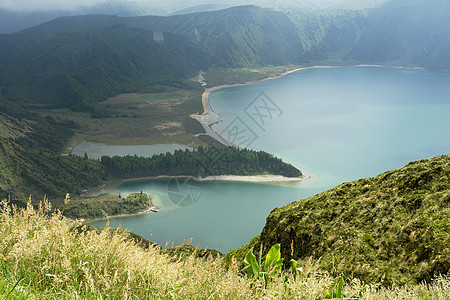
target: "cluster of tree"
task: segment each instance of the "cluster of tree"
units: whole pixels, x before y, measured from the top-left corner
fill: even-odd
[[[71,155],[63,156],[60,153],[69,137],[73,134],[73,123],[53,119],[49,117],[44,118],[29,112],[0,96],[0,198],[4,199],[10,197],[17,204],[25,204],[30,194],[37,200],[42,198],[46,193],[56,205],[64,199],[64,195],[68,192],[75,195],[81,194],[84,189],[102,184],[106,180],[110,178],[127,178],[164,175],[173,176],[180,175],[202,177],[217,175],[247,175],[268,174],[281,175],[289,177],[296,177],[301,176],[301,172],[293,166],[266,152],[229,147],[223,148],[206,148],[200,147],[196,150],[179,150],[174,153],[161,154],[148,158],[134,156],[116,157],[102,157],[101,161]]]
[[[60,154],[66,141],[73,133],[73,124],[68,122],[56,120],[50,117],[43,118],[36,114],[30,113],[18,106],[0,97],[0,200],[10,197],[13,202],[20,205],[25,204],[28,199],[29,195],[33,195],[33,199],[40,200],[45,194],[52,199],[61,201],[67,192],[78,194],[84,189],[102,184],[107,177],[105,169],[98,161],[90,160],[75,156],[64,156]]]
[[[302,175],[301,171],[290,164],[284,162],[275,156],[263,151],[257,151],[246,149],[239,149],[234,147],[216,148],[211,147],[207,148],[200,147],[196,150],[192,151],[188,149],[184,150],[178,150],[173,153],[168,153],[155,155],[149,158],[134,156],[113,157],[105,156],[101,157],[101,163],[107,170],[111,174],[116,177],[125,178],[166,175],[169,176],[185,176],[204,177],[218,175],[260,175],[264,174],[281,175],[288,177],[298,177]]]

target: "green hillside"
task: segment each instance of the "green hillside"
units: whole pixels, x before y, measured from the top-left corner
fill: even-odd
[[[290,267],[279,271],[274,270],[258,278],[246,276],[240,266],[242,258],[232,262],[227,270],[223,267],[224,261],[218,251],[197,249],[186,245],[164,248],[150,241],[120,229],[96,229],[91,226],[69,221],[60,214],[51,212],[49,204],[44,201],[37,211],[30,205],[24,210],[13,209],[4,202],[0,207],[0,297],[7,299],[267,299],[424,299],[448,300],[449,280],[445,276],[449,266],[449,157],[445,156],[411,163],[398,171],[391,171],[371,179],[365,179],[345,184],[315,196],[273,211],[261,236],[265,248],[281,240],[282,257],[286,262],[292,253],[301,259],[314,253],[321,255],[321,259],[299,261],[300,267],[293,272]],[[364,277],[363,269],[374,275],[381,271],[386,274],[384,283],[400,282],[409,276],[428,274],[431,270],[444,274],[432,278],[429,283],[388,287],[377,285],[377,277]],[[337,281],[333,274],[345,271],[346,279],[336,286]],[[321,270],[319,265],[330,268],[330,274]],[[351,277],[371,280],[367,284]],[[295,238],[292,251],[289,245]],[[334,258],[335,264],[331,265],[330,258]],[[367,252],[365,258],[360,250]]]
[[[200,60],[200,52],[190,47],[188,42],[179,44],[184,38],[166,34],[163,43],[154,42],[152,32],[128,28],[124,25],[118,24],[100,29],[79,29],[60,32],[47,41],[27,52],[18,59],[6,64],[3,69],[2,84],[5,88],[4,96],[19,102],[27,104],[34,103],[54,107],[70,107],[75,110],[85,110],[90,106],[111,96],[126,92],[136,91],[149,84],[185,78],[203,65]]]
[[[424,0],[407,1],[401,0],[392,0],[380,7],[362,11],[340,10],[323,10],[282,12],[253,6],[242,6],[221,10],[163,17],[152,16],[132,17],[103,16],[99,15],[63,17],[12,35],[0,35],[0,83],[4,96],[16,102],[33,106],[60,107],[69,107],[75,110],[91,111],[97,103],[120,93],[141,91],[145,86],[157,83],[168,83],[192,78],[196,72],[210,68],[223,68],[326,64],[383,64],[399,66],[419,66],[437,69],[448,69],[450,58],[449,50],[450,12],[448,1],[434,0],[430,3]]]
[[[241,6],[218,11],[197,13],[167,17],[156,17],[152,16],[146,17],[126,18],[122,20],[128,25],[154,31],[172,32],[186,36],[207,54],[212,66],[225,67],[237,67],[271,65],[280,65],[299,62],[303,60],[302,42],[298,37],[296,28],[293,22],[283,13],[254,6]]]
[[[30,51],[46,42],[62,31],[78,29],[98,29],[114,25],[118,23],[118,17],[101,15],[89,15],[85,16],[63,17],[47,22],[19,32],[19,33],[9,35],[5,34],[0,35],[0,39],[3,43],[0,43],[0,62],[4,63],[19,57],[28,51]]]
[[[375,177],[345,183],[317,195],[274,209],[267,218],[262,233],[240,249],[230,251],[228,258],[233,255],[240,261],[248,250],[252,248],[256,254],[261,243],[265,251],[278,242],[282,244],[282,256],[287,263],[291,258],[305,261],[309,258],[320,259],[319,267],[335,275],[344,274],[346,278],[358,278],[367,282],[380,282],[386,285],[412,283],[418,283],[424,280],[429,282],[438,274],[446,275],[450,269],[450,155],[412,162],[398,170],[390,171]]]
[[[72,219],[89,219],[104,218],[116,215],[133,214],[140,213],[149,209],[152,205],[148,195],[141,193],[133,193],[123,198],[121,195],[102,194],[95,197],[77,197],[73,199],[70,199],[70,194],[65,200],[64,205],[58,205],[58,208],[62,210],[64,215],[65,216]]]
[[[312,11],[301,11],[287,12],[286,14],[295,25],[297,29],[298,39],[302,42],[303,50],[306,54],[306,57],[313,63],[346,64],[353,63],[345,61],[345,56],[357,43],[362,30],[366,25],[366,14],[361,11],[335,10],[316,10]]]
[[[36,201],[46,195],[52,198],[56,203],[63,200],[65,193],[80,193],[84,188],[97,186],[106,179],[106,172],[99,162],[85,159],[74,156],[61,156],[61,152],[65,142],[71,136],[73,124],[55,120],[49,117],[43,118],[35,114],[29,113],[0,97],[0,198],[5,199],[9,197],[16,203],[26,201],[31,194]]]

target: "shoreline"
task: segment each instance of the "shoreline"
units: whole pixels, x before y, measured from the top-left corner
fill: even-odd
[[[196,117],[200,116],[207,115],[212,112],[220,117],[221,116],[212,110],[209,99],[210,94],[215,91],[222,89],[234,87],[238,86],[251,85],[271,80],[279,79],[284,77],[295,72],[311,69],[319,69],[342,68],[369,67],[387,68],[404,69],[426,69],[421,67],[400,67],[371,64],[359,64],[357,65],[348,65],[350,66],[342,65],[335,65],[337,66],[329,65],[318,65],[303,67],[299,67],[282,73],[276,76],[269,77],[259,80],[240,83],[230,84],[225,84],[212,87],[206,88],[202,95],[203,114],[199,115],[190,115],[195,119],[199,120],[200,124],[202,122]]]
[[[280,175],[252,175],[248,176],[236,175],[226,175],[210,176],[195,180],[208,182],[209,181],[215,181],[236,182],[240,182],[263,183],[273,183],[296,182],[301,182],[311,178],[308,174],[304,174],[300,177],[287,177]]]
[[[300,177],[287,177],[280,175],[219,175],[203,177],[197,177],[182,175],[175,176],[165,175],[142,177],[139,178],[123,179],[117,181],[122,182],[128,182],[144,180],[173,179],[176,178],[184,179],[182,178],[191,178],[196,181],[203,182],[219,181],[228,182],[240,182],[263,183],[272,183],[295,182],[301,182],[307,180],[311,178],[311,176],[302,172],[303,175]]]
[[[215,91],[226,88],[254,84],[271,80],[278,79],[298,71],[310,69],[342,68],[355,67],[372,67],[389,68],[412,69],[425,69],[420,67],[399,67],[379,65],[359,64],[360,65],[342,66],[333,66],[329,65],[323,66],[319,65],[304,67],[300,67],[284,72],[279,75],[266,78],[260,80],[226,85],[220,85],[208,88],[202,93],[202,101],[203,111],[201,115],[191,114],[190,117],[196,120],[202,125],[206,132],[194,135],[194,136],[207,135],[226,146],[236,146],[223,138],[210,128],[214,125],[223,121],[217,113],[211,108],[209,98],[210,94]],[[252,182],[268,183],[293,182],[298,182],[311,179],[310,175],[306,174],[302,171],[304,176],[297,178],[291,178],[275,175],[277,177],[269,180],[266,175],[252,176],[241,176],[241,177],[232,175],[212,176],[214,179],[203,178],[203,179],[196,178],[200,181],[229,181]],[[102,185],[95,188],[92,188],[86,191],[88,194],[89,190],[100,189],[114,182],[123,182],[143,180],[178,178],[188,178],[192,176],[168,176],[163,175],[159,176],[145,177],[140,178],[124,179],[118,179],[107,182]]]
[[[165,175],[145,177],[127,179],[113,180],[102,185],[94,189],[100,189],[114,182],[129,182],[143,180],[171,179],[176,178],[184,179],[191,178],[199,182],[211,182],[215,181],[230,182],[235,182],[258,183],[264,184],[287,183],[302,182],[311,179],[311,176],[303,172],[302,177],[287,177],[280,175],[250,175],[246,176],[240,175],[222,175],[203,177],[181,176],[171,176]],[[113,215],[99,218],[89,219],[78,219],[82,224],[91,222],[107,220],[113,218],[133,217],[150,213],[152,212],[157,213],[161,208],[153,203],[149,196],[150,207],[146,210],[134,213]],[[68,219],[72,222],[76,220]]]
[[[280,175],[219,175],[203,177],[196,177],[184,175],[171,176],[169,175],[163,175],[142,177],[123,179],[114,179],[96,187],[84,191],[83,195],[85,196],[90,194],[91,192],[98,191],[109,185],[135,181],[150,180],[172,179],[176,178],[183,179],[191,178],[196,181],[201,182],[210,182],[214,181],[231,182],[236,182],[259,183],[266,184],[302,182],[312,178],[310,175],[302,171],[302,177],[287,177]],[[102,220],[111,217],[132,216],[147,213],[151,211],[157,212],[160,207],[151,202],[151,207],[145,211],[132,214],[125,214],[110,216],[98,219],[84,219],[89,221],[96,220]]]
[[[230,84],[225,84],[212,87],[206,88],[202,95],[202,101],[203,111],[201,115],[191,115],[194,119],[198,119],[197,117],[206,115],[211,114],[216,114],[220,119],[220,114],[217,114],[211,107],[209,99],[211,93],[221,89],[229,88],[238,86],[251,85],[271,80],[279,79],[298,71],[309,69],[329,68],[333,68],[346,67],[344,66],[311,66],[309,67],[300,67],[290,70],[284,72],[276,76],[269,77],[259,80],[240,83]],[[363,65],[366,66],[379,66],[377,65]],[[364,66],[362,65],[358,65],[356,66],[351,66],[353,67]],[[383,67],[382,65],[378,67]],[[212,124],[208,126],[215,125]],[[200,123],[202,122],[199,120]]]
[[[338,65],[334,66],[330,65],[318,65],[303,67],[299,67],[282,73],[276,76],[268,77],[260,80],[231,84],[225,84],[206,88],[202,94],[202,100],[203,112],[200,114],[191,114],[190,117],[198,121],[202,125],[205,130],[205,133],[195,134],[194,136],[206,135],[214,139],[225,146],[233,146],[239,148],[238,146],[228,141],[222,137],[212,129],[212,126],[223,121],[220,114],[216,113],[212,108],[210,102],[210,94],[221,89],[229,88],[238,86],[251,85],[271,80],[279,79],[298,71],[313,69],[347,68],[364,67],[392,68],[401,69],[426,69],[421,67],[400,67],[370,64],[359,64],[357,65],[352,65],[348,66],[344,65]]]
[[[206,132],[194,135],[197,137],[201,135],[207,135],[214,139],[220,143],[226,146],[231,146],[239,148],[238,146],[230,142],[222,137],[216,132],[212,128],[212,126],[219,123],[223,121],[220,114],[216,113],[212,108],[210,104],[209,98],[211,93],[218,90],[232,87],[239,86],[254,84],[264,82],[269,80],[278,79],[288,75],[295,72],[308,68],[314,68],[312,67],[301,67],[295,69],[283,72],[279,75],[265,78],[260,80],[241,83],[229,84],[225,84],[207,88],[205,90],[202,94],[202,101],[203,111],[200,115],[192,114],[191,113],[190,117],[198,121],[202,125]]]
[[[156,205],[152,202],[150,196],[149,199],[150,207],[146,210],[134,213],[125,214],[113,215],[100,218],[88,219],[80,219],[78,220],[82,223],[86,223],[98,221],[107,220],[111,218],[112,218],[132,217],[147,214],[151,212],[155,212],[156,213],[159,211],[160,207]]]

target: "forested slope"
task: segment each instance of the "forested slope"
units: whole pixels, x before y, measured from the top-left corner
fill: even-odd
[[[60,18],[13,35],[0,35],[0,83],[4,96],[14,101],[33,106],[70,107],[76,110],[89,110],[96,103],[116,94],[141,90],[145,85],[183,80],[194,76],[200,69],[214,68],[257,67],[278,65],[347,64],[384,64],[394,66],[416,66],[437,69],[449,69],[450,53],[450,10],[448,1],[434,0],[430,3],[424,0],[407,1],[401,0],[391,0],[381,7],[362,11],[340,10],[320,10],[283,12],[252,6],[242,6],[221,10],[163,17],[152,16],[136,17],[125,17],[93,15]]]
[[[103,182],[106,177],[105,171],[99,162],[88,160],[74,156],[62,156],[60,153],[65,142],[72,133],[73,124],[52,119],[39,117],[38,115],[29,113],[0,97],[0,199],[10,198],[14,201],[24,202],[31,194],[34,199],[41,199],[46,194],[54,200],[62,201],[67,192],[80,193],[82,189],[95,186]]]
[[[201,52],[190,46],[189,42],[182,42],[183,38],[169,34],[165,34],[163,43],[154,42],[152,32],[129,28],[122,24],[116,24],[100,29],[74,29],[58,33],[48,40],[22,55],[16,60],[3,66],[1,82],[4,87],[4,96],[21,103],[59,107],[70,107],[75,110],[86,110],[94,104],[111,96],[126,92],[131,92],[153,83],[176,80],[186,77],[203,66],[201,59]]]

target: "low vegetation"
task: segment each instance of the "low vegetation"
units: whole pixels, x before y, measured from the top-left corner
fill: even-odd
[[[336,280],[326,273],[317,269],[317,264],[309,260],[302,263],[302,271],[295,278],[290,270],[273,273],[269,284],[264,278],[246,278],[235,262],[227,269],[223,269],[223,260],[218,256],[211,255],[202,257],[196,254],[199,250],[183,258],[161,251],[161,247],[150,244],[145,248],[134,239],[130,239],[127,232],[120,230],[107,229],[99,231],[93,230],[75,230],[81,225],[69,222],[59,214],[49,214],[51,207],[44,201],[37,211],[30,205],[25,209],[17,210],[3,202],[0,214],[0,297],[10,299],[136,299],[168,298],[189,299],[251,299],[255,298],[266,299],[322,299],[329,298],[330,291],[348,295],[357,295],[364,285],[355,280],[336,286]],[[362,299],[448,299],[449,291],[449,279],[440,276],[433,283],[387,289],[376,285],[369,285],[362,294]]]
[[[30,113],[13,103],[8,101],[0,96],[0,198],[10,198],[17,203],[21,202],[25,203],[31,194],[39,200],[46,194],[57,203],[62,201],[66,192],[79,194],[83,189],[96,186],[104,182],[108,176],[99,162],[85,159],[74,156],[64,156],[60,154],[66,142],[73,133],[75,123],[58,120],[50,117],[44,118],[36,114]]]
[[[208,87],[219,86],[225,84],[239,84],[258,81],[276,77],[288,71],[293,70],[300,66],[294,65],[289,65],[287,66],[273,66],[269,67],[249,68],[210,68],[204,72],[204,77],[206,81]]]
[[[204,149],[198,140],[195,142],[192,134],[203,129],[197,121],[186,115],[190,113],[198,113],[201,106],[199,90],[187,90],[177,86],[158,85],[146,87],[157,91],[151,94],[122,95],[111,99],[101,105],[114,115],[107,118],[95,119],[85,113],[60,110],[47,111],[39,110],[40,114],[32,113],[0,96],[0,199],[9,199],[12,203],[24,207],[31,195],[32,204],[36,206],[45,194],[54,206],[63,211],[66,216],[73,218],[97,218],[109,215],[134,213],[148,209],[148,200],[129,203],[117,196],[107,195],[92,199],[79,197],[86,189],[99,186],[110,180],[117,178],[129,178],[145,176],[172,175],[204,176],[226,174],[252,175],[257,174],[283,174],[287,176],[300,176],[301,172],[268,153],[233,149]],[[174,154],[162,154],[151,159],[134,157],[116,158],[103,157],[102,162],[73,155],[60,155],[73,135],[75,130],[81,136],[91,135],[98,131],[98,136],[104,139],[110,136],[115,142],[141,142],[144,138],[148,142],[176,141],[200,147],[198,152],[178,151]],[[68,207],[64,203],[66,192],[73,196]],[[132,117],[131,112],[137,113],[139,110],[139,116]],[[154,135],[147,135],[150,131]]]
[[[66,197],[64,205],[61,205],[62,213],[67,217],[73,219],[88,219],[105,218],[109,216],[124,214],[135,214],[149,209],[152,205],[148,195],[141,193],[134,193],[124,197],[120,195],[103,194],[95,197],[78,197],[71,200],[69,194]]]
[[[277,243],[284,245],[281,252],[286,264],[290,259],[303,260],[310,258],[320,260],[319,267],[334,276],[344,275],[348,279],[356,278],[368,282],[377,282],[387,286],[407,283],[416,284],[424,281],[431,282],[438,276],[448,274],[450,270],[450,155],[412,162],[399,170],[389,171],[373,178],[362,179],[342,184],[327,191],[273,210],[267,218],[266,224],[261,233],[245,246],[228,254],[228,260],[234,255],[240,262],[249,250],[253,249],[257,255],[261,244],[265,250]]]
[[[109,144],[133,144],[140,145],[174,143],[195,146],[202,144],[194,135],[204,132],[203,126],[189,115],[202,113],[201,95],[203,91],[191,82],[186,80],[186,84],[170,84],[148,85],[143,93],[120,94],[98,104],[96,113],[84,112],[74,112],[69,109],[36,109],[35,111],[43,116],[50,116],[54,118],[63,118],[74,122],[80,126],[74,129],[75,134],[70,141],[70,146],[74,146],[84,141],[97,142]]]

